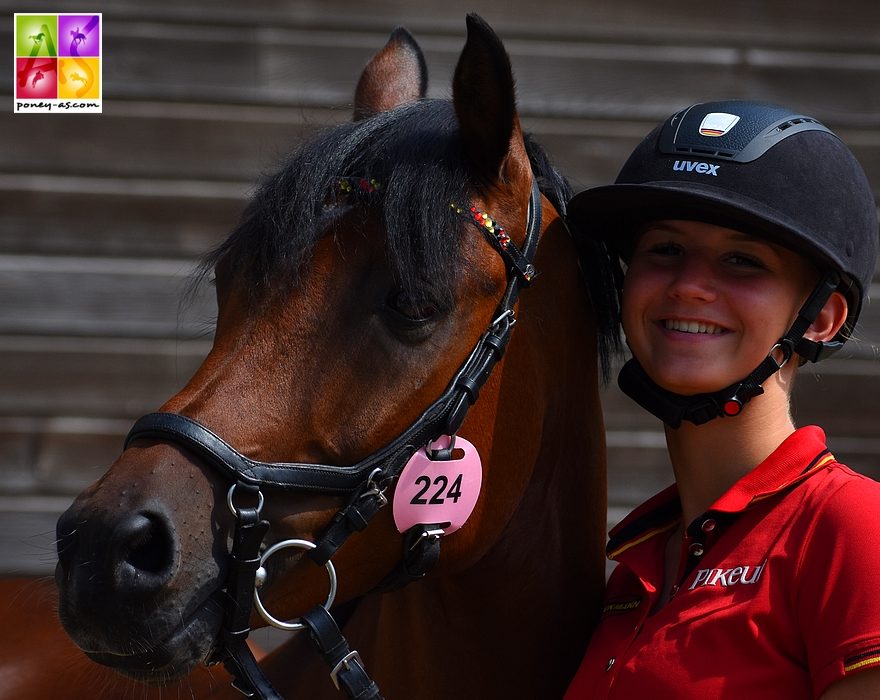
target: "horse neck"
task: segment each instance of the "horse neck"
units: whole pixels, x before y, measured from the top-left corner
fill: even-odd
[[[490,381],[473,410],[477,423],[491,412],[494,429],[492,459],[486,474],[525,472],[529,477],[510,516],[493,543],[470,565],[449,573],[442,566],[423,579],[392,593],[368,595],[360,601],[344,632],[388,698],[560,697],[578,665],[597,611],[604,579],[603,546],[606,521],[604,435],[597,389],[594,327],[565,228],[556,225],[543,237],[536,263],[545,274],[523,294],[518,324],[499,377]],[[310,697],[322,697],[326,672],[298,642],[276,656],[274,664],[280,671],[294,662],[303,674],[295,690],[309,689]]]

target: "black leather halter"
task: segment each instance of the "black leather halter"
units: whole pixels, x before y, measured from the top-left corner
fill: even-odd
[[[445,435],[455,434],[505,349],[515,322],[514,309],[521,289],[537,275],[533,263],[541,228],[541,202],[537,181],[533,175],[524,242],[521,251],[492,219],[472,209],[474,216],[455,210],[476,224],[507,265],[508,283],[490,327],[485,331],[442,395],[394,440],[356,464],[347,466],[301,463],[278,463],[255,461],[242,454],[209,429],[190,417],[171,413],[151,413],[137,420],[126,439],[125,448],[138,440],[158,440],[182,445],[233,482],[228,501],[236,519],[226,590],[227,601],[222,639],[211,660],[223,662],[235,678],[235,684],[246,696],[270,700],[281,698],[262,674],[246,644],[249,620],[256,589],[255,578],[262,563],[259,550],[270,523],[260,518],[260,507],[239,508],[233,504],[233,493],[239,489],[256,494],[262,505],[262,488],[350,495],[346,506],[339,511],[309,554],[316,563],[328,565],[333,554],[352,533],[363,529],[387,501],[383,492],[392,484],[415,451]],[[332,668],[331,678],[353,698],[379,698],[378,689],[365,673],[356,652],[351,651],[325,607],[320,605],[301,619],[310,630],[312,641]],[[439,556],[440,524],[419,525],[405,534],[406,552],[399,571],[393,572],[382,585],[393,586],[424,575]]]

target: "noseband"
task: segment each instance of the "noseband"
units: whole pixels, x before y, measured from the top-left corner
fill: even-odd
[[[268,623],[283,629],[309,628],[313,642],[331,668],[331,680],[352,698],[380,699],[378,687],[368,677],[356,651],[351,651],[329,611],[337,585],[331,557],[353,532],[362,530],[387,502],[385,493],[417,450],[437,441],[442,436],[454,436],[506,348],[515,321],[514,310],[521,288],[528,285],[536,274],[533,262],[541,227],[540,191],[533,174],[524,243],[521,251],[491,217],[472,207],[469,213],[453,204],[455,212],[476,224],[507,265],[508,284],[492,321],[441,396],[424,411],[419,418],[391,442],[352,466],[261,462],[246,457],[205,426],[186,416],[170,413],[151,413],[137,420],[126,439],[125,448],[137,440],[158,440],[181,445],[232,481],[227,500],[236,521],[225,592],[226,598],[222,636],[209,662],[223,662],[234,678],[234,685],[247,696],[264,700],[281,700],[259,668],[246,643],[253,604]],[[275,552],[286,547],[303,547],[314,562],[327,568],[331,581],[331,594],[324,605],[319,605],[297,622],[281,622],[270,615],[260,601],[258,589],[265,579],[264,562]],[[260,554],[270,524],[260,516],[264,488],[349,496],[346,505],[337,513],[316,543],[300,540],[284,540]],[[399,566],[380,584],[380,588],[394,588],[425,575],[438,558],[444,523],[425,523],[410,528],[404,535],[404,556]],[[248,493],[257,498],[257,506],[243,507],[235,504],[239,493]]]

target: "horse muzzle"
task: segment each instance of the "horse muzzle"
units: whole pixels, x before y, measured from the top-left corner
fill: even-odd
[[[167,680],[184,675],[210,654],[223,620],[218,588],[225,572],[212,556],[200,556],[198,568],[181,565],[197,546],[192,529],[181,532],[171,509],[158,500],[140,500],[135,482],[116,488],[100,482],[83,493],[60,518],[57,525],[58,562],[55,574],[59,595],[59,613],[62,624],[72,639],[91,659],[138,680]],[[206,527],[204,537],[209,553],[217,527]]]

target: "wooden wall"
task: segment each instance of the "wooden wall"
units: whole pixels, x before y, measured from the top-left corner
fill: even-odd
[[[732,3],[569,0],[417,3],[391,0],[212,3],[205,0],[92,2],[57,0],[44,10],[104,12],[104,115],[11,115],[11,70],[2,84],[7,106],[0,120],[0,573],[52,571],[54,520],[76,492],[99,476],[112,461],[133,418],[156,407],[186,380],[209,348],[213,299],[199,298],[182,308],[179,297],[197,255],[221,240],[234,223],[252,182],[296,141],[322,125],[347,119],[358,71],[397,23],[407,25],[425,48],[432,77],[431,96],[449,95],[449,77],[464,40],[464,13],[475,8],[498,30],[512,56],[523,122],[547,147],[578,189],[611,181],[627,153],[656,122],[694,100],[732,97],[763,99],[785,103],[822,119],[851,145],[880,193],[880,4],[873,0],[847,2],[754,0]],[[796,412],[801,422],[820,422],[834,435],[831,446],[859,469],[880,476],[880,441],[875,430],[880,373],[874,350],[880,342],[880,307],[868,305],[861,343],[799,381]],[[611,387],[605,392],[611,468],[611,519],[670,481],[660,427]],[[0,35],[0,55],[11,55],[11,31]],[[0,3],[9,15],[21,4]]]

